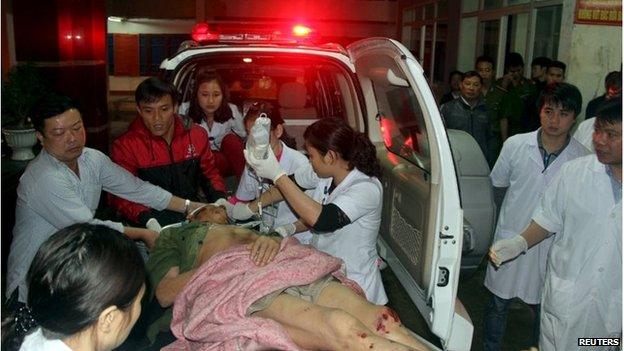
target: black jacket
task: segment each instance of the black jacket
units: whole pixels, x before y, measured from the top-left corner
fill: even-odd
[[[462,130],[470,134],[476,140],[487,159],[488,151],[488,145],[491,134],[491,128],[485,104],[481,97],[474,107],[469,106],[462,97],[459,98],[442,105],[440,111],[447,129],[453,129]]]

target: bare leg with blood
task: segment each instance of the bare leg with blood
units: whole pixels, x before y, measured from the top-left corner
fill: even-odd
[[[349,288],[337,282],[332,282],[322,291],[316,303],[320,305],[332,308],[339,308],[347,312],[352,315],[360,321],[376,335],[383,337],[414,348],[418,350],[428,350],[428,348],[414,338],[412,333],[406,328],[402,324],[397,313],[388,307],[376,305],[372,304],[363,297],[356,294]]]
[[[287,294],[280,294],[267,308],[252,314],[255,316],[272,319],[281,324],[295,343],[304,349],[319,350],[376,350],[403,351],[414,350],[414,348],[401,344],[381,336],[377,335],[356,318],[344,310],[317,305]]]
[[[384,306],[376,306],[346,287],[336,282],[332,282],[324,288],[316,302],[311,303],[287,294],[280,294],[266,309],[256,312],[255,316],[273,319],[281,324],[287,331],[295,343],[306,349],[353,350],[427,350],[429,349],[412,337],[407,329],[402,326],[396,312]]]

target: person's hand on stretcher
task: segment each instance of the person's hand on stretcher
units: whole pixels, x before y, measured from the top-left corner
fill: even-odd
[[[272,261],[280,250],[280,246],[281,238],[279,237],[261,236],[257,236],[255,241],[247,245],[250,250],[250,257],[253,262],[258,266],[264,266]]]
[[[250,258],[257,266],[263,266],[272,261],[279,251],[280,247],[281,238],[277,237],[261,236],[262,235],[252,234],[255,236],[255,240],[247,245],[250,251]],[[214,204],[208,204],[189,214],[188,221],[197,221],[215,224],[226,224],[229,222],[225,207]]]

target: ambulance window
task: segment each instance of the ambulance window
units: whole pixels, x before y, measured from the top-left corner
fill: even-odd
[[[378,105],[378,114],[383,140],[388,150],[410,161],[419,167],[424,169],[430,172],[430,162],[429,145],[426,128],[422,112],[417,98],[412,88],[385,84],[377,84],[373,83],[373,87]]]
[[[349,84],[343,72],[336,67],[327,65],[322,67],[317,70],[317,78],[314,85],[317,107],[320,118],[327,117],[337,117],[342,119],[351,121],[355,117],[352,112],[354,108]]]
[[[357,102],[352,90],[348,77],[347,77],[341,73],[336,73],[335,77],[337,88],[337,92],[336,94],[340,101],[341,106],[343,106],[343,114],[346,115],[346,118],[349,124],[357,130],[361,130],[359,120],[360,122],[360,117],[357,113],[358,109],[356,108]]]
[[[193,69],[186,69],[179,74],[178,77],[179,82],[174,82],[174,85],[178,87],[178,91],[180,94],[180,103],[186,102],[191,99],[191,94],[192,83],[191,83],[193,75]]]

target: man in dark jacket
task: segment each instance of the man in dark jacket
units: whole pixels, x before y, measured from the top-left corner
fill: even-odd
[[[177,99],[178,95],[176,88],[172,85],[153,77],[141,82],[134,93],[139,115],[131,124],[126,132],[112,144],[111,159],[141,179],[164,188],[177,196],[199,202],[200,198],[198,191],[201,186],[206,201],[212,202],[225,196],[225,184],[216,167],[209,143],[207,132],[198,125],[184,121],[176,114],[178,103]],[[110,196],[110,203],[120,214],[129,221],[143,225],[151,218],[155,218],[161,225],[165,225],[182,221],[186,216],[168,210],[157,211],[121,198]]]
[[[487,160],[489,153],[488,144],[491,132],[490,123],[488,116],[486,107],[481,94],[482,77],[475,71],[470,71],[463,74],[460,89],[461,95],[459,98],[444,104],[440,110],[446,126],[449,129],[456,129],[465,131],[471,135],[479,145]]]
[[[499,154],[502,146],[502,139],[499,109],[500,103],[507,91],[498,84],[495,79],[495,71],[494,60],[490,57],[485,55],[477,58],[475,65],[475,71],[477,71],[483,80],[482,89],[482,93],[489,119],[491,131],[490,138],[488,142],[489,151],[486,158],[491,161],[490,164],[492,167]]]
[[[499,115],[501,126],[501,135],[503,143],[509,137],[516,134],[530,132],[533,128],[538,126],[537,123],[532,123],[530,118],[531,112],[528,108],[535,99],[537,93],[535,85],[523,76],[524,68],[524,62],[522,56],[516,52],[512,52],[507,55],[506,62],[506,74],[496,82],[506,93],[502,99],[499,106]]]
[[[621,96],[622,90],[622,75],[620,71],[611,71],[605,78],[605,93],[589,102],[586,108],[585,119],[588,119],[596,116],[596,112],[600,106],[601,106],[606,102],[613,99],[613,98]]]
[[[455,70],[449,74],[449,91],[445,94],[444,94],[440,100],[440,106],[447,102],[457,99],[460,95],[460,87],[462,75],[462,72]]]

